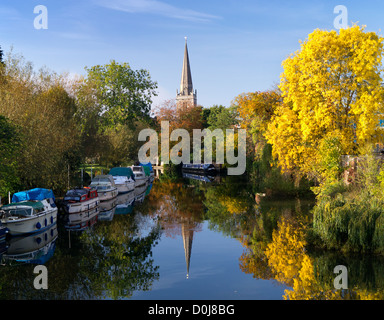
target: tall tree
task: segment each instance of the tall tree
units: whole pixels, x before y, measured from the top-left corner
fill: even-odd
[[[235,106],[232,106],[228,108],[224,106],[220,105],[215,105],[208,109],[210,110],[209,114],[207,118],[207,123],[211,130],[217,129],[221,129],[225,132],[226,129],[231,129],[238,124],[238,113]]]
[[[318,147],[323,139],[330,137],[337,137],[341,140],[341,154],[353,154],[357,152],[358,147],[369,141],[379,142],[382,138],[382,131],[379,126],[379,114],[384,113],[384,93],[383,80],[381,74],[383,70],[382,61],[384,50],[383,43],[384,39],[373,32],[366,32],[363,28],[356,25],[350,28],[342,29],[338,32],[315,30],[301,45],[300,49],[283,62],[284,71],[281,77],[280,87],[284,103],[279,105],[269,125],[267,134],[268,142],[273,145],[273,155],[278,158],[280,166],[286,171],[295,169],[302,174],[312,174],[318,160]]]
[[[133,124],[135,120],[148,119],[150,114],[151,105],[153,96],[156,96],[157,83],[152,80],[148,71],[143,69],[137,70],[133,70],[128,63],[119,63],[113,60],[109,64],[103,65],[97,65],[90,68],[86,68],[87,74],[86,81],[92,89],[92,93],[96,98],[97,104],[100,114],[103,114],[104,126],[114,125],[118,123],[125,124]]]
[[[20,150],[20,144],[21,140],[19,136],[19,133],[15,126],[11,124],[9,120],[3,116],[0,115],[0,183],[0,197],[5,197],[8,192],[14,192],[19,182],[17,174],[17,167],[18,163],[17,161]]]

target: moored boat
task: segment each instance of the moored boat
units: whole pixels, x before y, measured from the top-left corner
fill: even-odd
[[[131,168],[129,167],[115,167],[110,170],[109,175],[113,176],[113,178],[119,194],[122,194],[130,192],[134,190],[135,186],[135,177],[133,172]]]
[[[144,167],[140,165],[136,166],[133,166],[131,167],[135,177],[135,188],[136,188],[143,185],[147,183],[149,177],[149,173],[147,176]]]
[[[206,174],[216,174],[216,169],[214,165],[212,164],[183,164],[182,169],[185,171],[194,172],[198,172]]]
[[[64,209],[67,214],[72,214],[87,211],[93,209],[98,206],[100,202],[98,194],[96,188],[83,187],[85,188],[77,188],[69,190],[66,194],[63,200],[64,205]]]
[[[100,201],[106,201],[116,197],[118,193],[118,191],[113,178],[111,175],[99,175],[95,177],[92,180],[91,184],[88,186],[91,188],[95,188],[97,191],[99,198]]]
[[[13,195],[11,203],[0,208],[0,221],[8,229],[11,236],[29,234],[42,232],[53,225],[57,223],[57,212],[58,210],[54,201],[54,195],[51,190],[40,188],[37,188],[26,191],[18,192]]]

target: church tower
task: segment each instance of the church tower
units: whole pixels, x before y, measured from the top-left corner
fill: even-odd
[[[189,58],[187,44],[187,39],[185,36],[185,45],[183,65],[182,72],[180,87],[180,92],[177,91],[176,103],[178,107],[182,105],[197,106],[197,90],[193,91],[192,76],[191,74]]]

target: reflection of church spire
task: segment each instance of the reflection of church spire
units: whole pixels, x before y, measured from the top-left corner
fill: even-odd
[[[188,227],[189,226],[185,223],[182,223],[182,232],[183,240],[185,255],[187,270],[187,280],[189,276],[189,271],[191,254],[193,237],[194,232],[192,228]]]

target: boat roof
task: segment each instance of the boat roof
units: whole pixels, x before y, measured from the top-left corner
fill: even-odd
[[[2,206],[2,207],[0,208],[5,209],[17,206],[27,206],[31,207],[35,209],[44,209],[44,206],[42,202],[40,201],[20,201],[22,202],[17,202]]]
[[[125,176],[130,177],[134,175],[132,169],[129,167],[117,167],[113,168],[109,171],[109,175],[116,176]]]
[[[91,183],[94,182],[102,181],[106,181],[106,180],[110,182],[111,184],[111,185],[115,186],[114,180],[112,175],[98,175],[93,178]]]
[[[42,200],[51,198],[55,200],[54,194],[53,194],[52,190],[41,188],[34,188],[34,189],[18,192],[13,195],[12,199],[12,203],[17,202],[32,200]]]
[[[80,195],[85,195],[91,190],[93,189],[76,188],[74,189],[68,190],[66,194],[66,196],[73,195],[77,195],[82,196]]]

